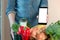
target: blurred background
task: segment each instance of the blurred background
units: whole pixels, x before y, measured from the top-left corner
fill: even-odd
[[[60,20],[60,0],[48,0],[48,25],[52,22],[54,22],[58,20]],[[7,2],[7,0],[2,0],[2,6],[1,10],[2,8],[2,13],[0,13],[0,24],[1,22],[1,16],[2,16],[2,40],[11,40],[10,36],[10,32],[8,19],[5,14]],[[1,23],[0,26],[1,28]],[[1,2],[1,1],[0,0],[0,2]],[[2,14],[2,15],[1,15],[1,14]]]

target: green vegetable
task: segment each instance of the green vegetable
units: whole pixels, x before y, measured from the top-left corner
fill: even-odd
[[[12,26],[13,31],[16,32],[17,32],[20,25],[16,23],[15,22]]]
[[[56,35],[54,39],[56,40],[60,40],[59,39]]]
[[[59,40],[60,38],[60,20],[54,23],[52,23],[47,27],[46,31],[46,34],[50,36],[51,40]]]
[[[54,40],[54,38],[50,33],[50,40]]]

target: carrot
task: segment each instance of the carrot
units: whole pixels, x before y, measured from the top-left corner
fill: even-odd
[[[43,32],[39,33],[41,34],[37,34],[37,40],[45,40],[47,37],[45,33]]]

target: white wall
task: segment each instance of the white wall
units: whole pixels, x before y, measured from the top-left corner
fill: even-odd
[[[49,20],[48,24],[50,24],[52,22],[56,22],[54,21],[60,20],[60,0],[49,0],[49,12],[48,10],[49,14]]]

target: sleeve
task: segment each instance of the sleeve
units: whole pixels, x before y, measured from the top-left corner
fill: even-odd
[[[48,0],[41,0],[39,7],[48,7]]]
[[[15,8],[15,0],[8,0],[6,11],[6,15],[9,15],[9,13],[14,13],[15,14],[16,13]]]

